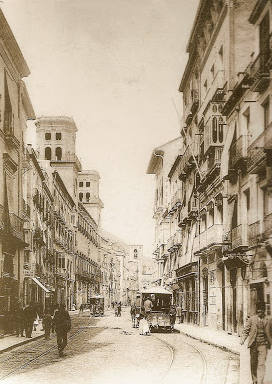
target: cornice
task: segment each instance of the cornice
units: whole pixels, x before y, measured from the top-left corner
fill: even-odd
[[[40,116],[42,117],[38,117],[35,123],[37,129],[46,129],[49,125],[51,129],[52,128],[55,127],[62,126],[64,125],[74,129],[74,133],[78,131],[77,127],[73,119],[69,117],[65,116]]]
[[[30,71],[24,58],[17,42],[5,17],[0,7],[0,37],[2,38],[5,45],[12,58],[17,69],[20,75],[20,78],[27,77],[30,73]]]
[[[269,4],[269,1],[265,0],[258,0],[255,5],[250,16],[248,20],[251,24],[255,24],[257,20],[266,6],[267,5]],[[270,4],[271,2],[271,0],[270,0]]]
[[[22,102],[26,112],[27,116],[28,119],[32,119],[32,120],[36,119],[35,113],[33,107],[24,81],[20,80],[21,93],[22,97]]]

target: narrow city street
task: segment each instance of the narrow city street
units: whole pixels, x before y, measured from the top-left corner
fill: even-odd
[[[8,383],[79,383],[91,382],[96,384],[113,382],[123,383],[154,382],[171,383],[177,380],[187,384],[238,384],[239,368],[239,360],[238,356],[190,338],[176,331],[172,333],[153,333],[149,336],[140,336],[138,330],[132,327],[128,308],[124,308],[121,317],[115,317],[113,311],[107,311],[104,317],[91,318],[86,310],[82,316],[72,316],[72,329],[69,335],[68,345],[63,358],[59,358],[56,346],[56,338],[53,334],[50,341],[40,339],[14,349],[1,355],[0,361],[1,381]]]

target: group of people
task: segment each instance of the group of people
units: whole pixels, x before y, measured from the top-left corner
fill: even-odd
[[[23,308],[19,303],[13,307],[11,320],[10,333],[16,332],[16,335],[21,337],[32,338],[32,332],[35,331],[39,323],[39,319],[42,318],[42,328],[44,332],[45,341],[50,339],[50,334],[56,332],[59,356],[63,356],[63,351],[67,343],[67,334],[71,328],[71,322],[69,314],[66,310],[64,304],[57,305],[52,309],[46,309],[44,315],[41,311],[36,303],[31,302]]]
[[[117,303],[116,301],[114,304],[113,302],[113,307],[115,311],[115,316],[117,317],[121,317],[122,308],[121,306],[121,302]]]
[[[46,314],[44,315],[42,323],[43,325],[45,340],[49,340],[51,331],[56,333],[57,337],[57,341],[59,356],[63,358],[64,354],[63,351],[67,344],[67,335],[71,328],[71,321],[69,313],[66,309],[64,304],[56,305],[56,307],[52,316],[49,311],[46,311]]]

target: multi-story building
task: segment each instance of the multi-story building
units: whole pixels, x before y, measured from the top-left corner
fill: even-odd
[[[250,43],[244,53],[245,58],[242,62],[242,67],[232,83],[232,91],[226,95],[226,99],[222,113],[226,116],[228,129],[227,144],[225,149],[226,161],[224,171],[229,207],[232,217],[226,236],[230,242],[224,253],[224,262],[227,268],[232,268],[235,261],[237,268],[230,269],[230,283],[232,287],[231,303],[232,307],[232,327],[235,331],[236,324],[245,319],[247,315],[255,312],[256,302],[265,301],[268,314],[271,314],[271,244],[272,205],[271,188],[272,184],[271,173],[272,156],[271,103],[272,86],[271,79],[272,60],[271,37],[272,25],[271,27],[272,7],[271,2],[259,1],[254,1],[247,18],[246,26]],[[244,291],[239,295],[239,288],[242,284]],[[241,274],[238,266],[242,264]]]
[[[154,254],[158,263],[158,283],[164,284],[164,280],[167,274],[168,262],[167,242],[170,237],[170,221],[168,215],[168,207],[171,200],[171,192],[168,174],[176,157],[179,153],[182,147],[182,137],[179,137],[155,149],[152,154],[148,165],[147,174],[155,174],[156,188],[154,206],[155,232],[155,241]]]
[[[37,159],[34,149],[28,144],[25,155],[24,161],[25,167],[23,171],[23,198],[24,212],[23,210],[25,240],[28,245],[24,248],[23,269],[23,299],[22,304],[25,305],[32,301],[40,304],[42,309],[51,307],[54,303],[55,272],[55,262],[53,242],[54,242],[54,221],[53,214],[54,200],[50,188],[49,177],[45,169],[42,168]]]
[[[24,247],[27,245],[24,238],[23,223],[23,198],[22,181],[24,146],[24,142],[27,119],[34,119],[35,115],[24,83],[21,78],[27,77],[30,73],[29,69],[12,32],[0,8],[0,74],[1,78],[0,95],[0,275],[0,314],[1,330],[3,327],[3,316],[9,312],[15,304],[15,301],[22,295],[23,287],[23,263]],[[9,326],[9,321],[6,316],[6,325]]]
[[[76,240],[76,272],[75,270],[76,278],[76,291],[75,303],[77,307],[83,304],[88,304],[91,296],[97,294],[101,293],[102,276],[100,256],[100,237],[98,234],[98,227],[92,216],[91,217],[83,205],[79,202],[78,207]]]
[[[187,47],[189,57],[179,88],[183,95],[183,117],[181,123],[182,142],[169,168],[162,161],[159,168],[151,170],[158,175],[168,172],[169,193],[166,212],[164,208],[156,223],[157,233],[164,217],[166,227],[163,250],[157,254],[163,256],[159,260],[162,282],[172,287],[175,301],[181,303],[185,321],[240,334],[247,315],[255,312],[256,302],[265,300],[269,314],[271,303],[271,272],[269,266],[271,255],[271,148],[271,102],[271,3],[255,0],[244,2],[225,0],[201,0],[197,12]]]

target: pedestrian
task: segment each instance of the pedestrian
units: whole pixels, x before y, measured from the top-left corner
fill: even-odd
[[[82,313],[83,314],[84,309],[84,305],[82,304],[81,303],[79,310],[78,316]]]
[[[121,302],[119,302],[117,306],[117,311],[118,317],[121,317]]]
[[[139,334],[141,335],[145,335],[145,336],[150,334],[149,324],[148,323],[147,318],[145,314],[141,313],[140,315],[139,328]]]
[[[136,306],[134,303],[131,307],[130,312],[132,321],[132,325],[135,329],[136,321]]]
[[[31,335],[32,333],[34,320],[36,319],[37,315],[37,314],[34,307],[32,302],[30,302],[25,308],[23,314],[25,329],[26,336],[27,338],[31,338],[32,337]]]
[[[272,341],[272,316],[265,316],[265,303],[262,302],[258,303],[256,308],[257,314],[250,317],[243,331],[241,340],[241,344],[243,344],[248,336],[248,348],[250,348],[250,360],[251,372],[252,380],[253,384],[263,384],[263,381],[265,373],[265,368],[268,349],[272,348],[271,347]]]
[[[39,326],[39,316],[37,312],[37,314],[33,324],[33,330],[36,331],[37,329],[38,324]]]
[[[45,340],[49,340],[50,338],[50,333],[52,325],[52,318],[49,312],[50,311],[47,311],[43,318],[42,323],[44,331],[45,331],[44,336],[45,336]]]
[[[55,325],[55,328],[57,336],[57,342],[59,354],[60,358],[64,356],[63,351],[67,344],[67,334],[71,329],[71,320],[68,312],[65,308],[65,304],[61,304],[59,310],[57,310],[54,316],[53,321]]]
[[[24,311],[23,307],[20,302],[21,301],[18,301],[14,312],[15,328],[16,332],[16,336],[19,337],[19,336],[23,337],[24,327]]]
[[[150,318],[151,312],[152,312],[153,304],[149,297],[148,296],[144,302],[144,310],[147,320],[151,319]]]
[[[59,306],[60,305],[56,304],[52,313],[51,314],[52,318],[54,318],[56,312],[59,308]],[[55,325],[53,321],[52,320],[52,325],[51,327],[52,333],[55,333]]]
[[[176,315],[178,319],[178,323],[181,324],[182,320],[181,322],[182,318],[182,309],[180,304],[178,304],[176,308]]]
[[[170,322],[170,326],[172,331],[174,330],[174,326],[176,319],[176,309],[175,305],[171,305],[169,313]]]

